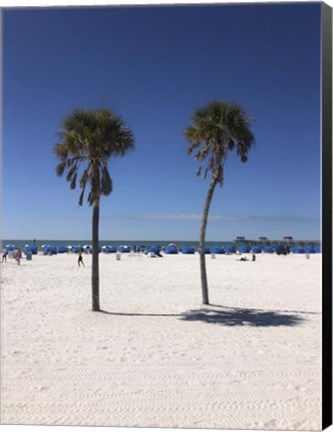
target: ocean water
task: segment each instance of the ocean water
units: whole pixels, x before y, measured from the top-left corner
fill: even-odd
[[[121,245],[127,245],[131,247],[135,245],[144,245],[148,247],[154,245],[166,246],[171,243],[175,244],[179,247],[186,244],[191,246],[198,247],[199,245],[199,241],[171,240],[155,240],[154,241],[140,240],[131,241],[127,240],[100,240],[99,245],[100,247],[108,245],[117,247]],[[52,246],[67,245],[76,246],[78,245],[83,246],[88,244],[92,244],[92,240],[55,240],[41,239],[43,240],[36,239],[35,243],[39,250],[42,245],[48,245]],[[5,239],[1,241],[1,249],[8,244],[12,244],[18,247],[23,248],[27,244],[34,244],[34,239],[23,240],[21,239]],[[211,246],[215,245],[220,246],[225,246],[235,244],[231,241],[207,241],[206,246]]]

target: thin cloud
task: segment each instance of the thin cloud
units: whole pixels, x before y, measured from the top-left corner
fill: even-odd
[[[213,221],[264,221],[287,222],[309,222],[318,221],[319,218],[295,215],[280,215],[274,216],[252,215],[224,215],[215,214],[209,215],[208,220]],[[156,221],[201,221],[203,215],[194,213],[190,214],[182,214],[164,214],[128,215],[110,215],[102,216],[102,220],[113,220]]]

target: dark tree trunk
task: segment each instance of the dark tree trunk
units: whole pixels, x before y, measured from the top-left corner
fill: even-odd
[[[100,311],[99,290],[99,250],[98,252],[99,244],[99,214],[100,202],[99,198],[94,201],[93,207],[92,228],[92,244],[93,248],[92,257],[92,311]]]
[[[209,210],[215,188],[218,180],[215,178],[213,178],[210,184],[209,189],[207,194],[204,208],[203,212],[201,229],[200,236],[200,262],[201,278],[202,294],[202,298],[203,304],[208,305],[209,303],[208,287],[206,267],[205,248],[205,244],[206,230]]]

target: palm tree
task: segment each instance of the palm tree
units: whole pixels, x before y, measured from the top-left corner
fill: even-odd
[[[207,106],[196,109],[193,116],[191,126],[185,129],[184,134],[190,144],[187,150],[190,155],[196,149],[194,159],[199,160],[201,164],[197,172],[198,177],[202,172],[205,179],[210,171],[211,179],[204,206],[200,236],[200,258],[201,280],[203,304],[209,304],[208,288],[205,255],[205,240],[208,215],[214,191],[217,184],[223,187],[224,179],[224,166],[229,152],[235,149],[242,162],[248,161],[248,152],[251,148],[254,142],[254,137],[249,128],[250,124],[250,118],[246,116],[241,106],[235,103],[228,103],[224,101],[211,101]]]
[[[56,175],[61,176],[66,172],[66,179],[70,184],[70,189],[75,189],[78,181],[81,192],[78,205],[82,206],[86,189],[88,188],[87,202],[93,207],[92,218],[92,311],[100,311],[99,290],[99,224],[100,200],[102,195],[109,196],[112,191],[112,181],[108,169],[108,161],[111,157],[124,155],[127,150],[134,148],[134,138],[131,130],[126,127],[122,119],[109,109],[90,110],[76,109],[61,121],[62,129],[60,133],[61,142],[55,145],[54,150],[55,155],[60,161],[56,168]]]

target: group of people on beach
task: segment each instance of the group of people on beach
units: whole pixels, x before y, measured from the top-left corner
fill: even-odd
[[[20,248],[19,248],[14,251],[13,252],[13,256],[17,262],[18,265],[20,265],[20,263],[22,256],[22,252]],[[0,262],[7,262],[8,251],[6,248],[3,252],[2,257],[2,261]]]

